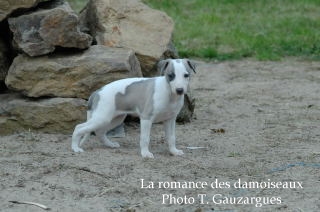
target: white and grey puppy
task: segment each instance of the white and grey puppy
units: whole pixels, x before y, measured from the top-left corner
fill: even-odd
[[[141,153],[142,157],[153,158],[153,154],[149,150],[150,132],[152,123],[159,122],[164,122],[165,135],[171,154],[176,155],[182,155],[183,151],[176,148],[175,124],[176,118],[184,103],[184,95],[187,91],[190,78],[191,72],[195,72],[195,64],[191,61],[187,59],[167,59],[159,62],[158,65],[162,76],[151,78],[129,78],[116,81],[106,85],[93,93],[90,97],[88,102],[87,121],[76,126],[72,136],[72,148],[74,152],[83,152],[83,149],[79,147],[86,141],[92,132],[107,146],[115,148],[121,146],[116,142],[112,142],[107,138],[106,133],[122,123],[128,114],[137,115],[140,119],[140,129],[141,127],[140,143]]]

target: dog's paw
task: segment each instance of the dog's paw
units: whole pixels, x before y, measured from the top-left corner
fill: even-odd
[[[77,153],[85,152],[84,151],[82,148],[78,147],[72,147],[72,150]]]
[[[151,152],[147,151],[141,151],[141,154],[143,158],[154,158],[154,156]]]
[[[175,149],[170,150],[171,154],[175,156],[180,156],[184,154],[185,153],[181,150],[175,148]]]
[[[120,146],[121,145],[117,142],[107,141],[109,142],[105,143],[105,145],[111,148],[119,148]]]

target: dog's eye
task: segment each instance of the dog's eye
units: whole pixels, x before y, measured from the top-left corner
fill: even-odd
[[[169,75],[168,73],[168,77],[169,81],[173,81],[175,77],[175,74],[174,73],[170,73]]]
[[[189,77],[189,74],[184,74],[184,77],[187,78]]]

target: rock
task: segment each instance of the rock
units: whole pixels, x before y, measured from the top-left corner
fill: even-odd
[[[8,19],[10,29],[13,33],[14,44],[21,50],[31,56],[37,56],[47,54],[54,51],[57,46],[62,47],[85,49],[91,45],[92,40],[91,36],[80,31],[79,18],[70,7],[68,3],[60,0],[55,0],[51,2],[41,4],[37,10],[24,15]]]
[[[87,50],[80,53],[62,54],[63,53],[52,55],[33,58],[26,55],[20,55],[16,57],[10,67],[6,81],[6,85],[13,90],[21,91],[26,95],[30,97],[52,96],[63,97],[75,97],[87,99],[91,93],[106,84],[119,79],[130,77],[142,77],[139,63],[133,51],[131,50],[119,48],[112,48],[96,45],[98,46],[92,46]]]
[[[177,54],[171,42],[172,35],[174,28],[174,24],[171,18],[164,13],[150,8],[138,0],[110,0],[106,1],[102,0],[90,0],[86,7],[81,14],[80,18],[83,28],[88,28],[97,43],[103,45],[111,47],[126,47],[134,50],[140,62],[144,76],[150,76],[156,73],[155,65],[160,59],[177,57]]]
[[[26,9],[34,7],[39,3],[42,2],[47,1],[49,0],[13,0],[15,1],[9,0],[0,0],[0,21],[4,20],[6,18],[13,12],[20,9]]]
[[[7,56],[9,53],[8,54],[8,49],[4,42],[0,36],[0,81],[4,81],[5,78],[7,74],[9,67],[9,61]]]
[[[71,133],[76,125],[77,124],[83,122],[86,118],[86,101],[82,99],[72,98],[50,98],[34,100],[23,97],[20,94],[4,94],[0,95],[0,135],[4,135],[27,130],[49,133]]]
[[[1,36],[1,31],[0,34],[0,93],[1,93],[7,90],[7,88],[5,85],[4,81],[8,71],[9,67],[9,50],[6,45],[4,40],[3,40]],[[0,26],[1,28],[1,23]]]
[[[184,104],[180,112],[177,117],[177,122],[181,122],[183,123],[187,122],[191,122],[191,120],[193,116],[195,105],[195,99],[192,95],[191,92],[188,92],[184,97]]]

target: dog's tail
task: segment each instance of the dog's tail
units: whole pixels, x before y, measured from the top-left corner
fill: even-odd
[[[87,141],[89,139],[90,135],[90,133],[88,133],[84,135],[83,136],[79,144],[79,147],[83,145],[83,143]],[[91,115],[92,117],[91,112],[89,109],[87,112],[87,122],[90,118],[91,120]]]

